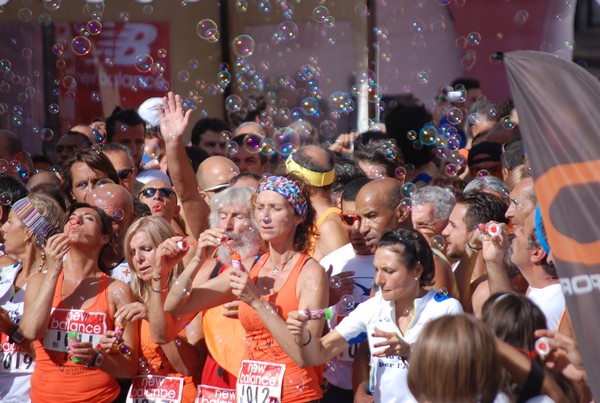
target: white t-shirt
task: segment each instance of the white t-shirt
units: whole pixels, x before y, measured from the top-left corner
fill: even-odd
[[[24,351],[19,345],[8,342],[8,335],[2,334],[0,338],[1,345],[0,356],[0,401],[4,403],[30,402],[30,379],[34,369],[35,363],[33,357]],[[14,323],[18,324],[22,317],[24,308],[25,290],[25,286],[18,291],[15,291],[14,282],[21,268],[21,263],[4,267],[0,271],[0,306],[7,311],[9,316]]]
[[[527,293],[527,297],[537,305],[543,312],[546,318],[548,329],[553,330],[557,330],[563,313],[565,309],[565,298],[560,284],[555,284],[541,288],[534,288],[530,287]]]
[[[124,282],[131,287],[131,271],[126,260],[124,260],[111,270],[110,276],[115,279],[120,280]]]
[[[356,255],[351,243],[349,243],[325,256],[319,263],[328,271],[330,264],[332,267],[332,276],[345,272],[355,272],[355,275],[351,277],[355,282],[355,286],[353,292],[353,296],[356,303],[359,304],[369,299],[370,295],[370,290],[373,284],[374,270],[373,263],[374,255]],[[355,354],[360,342],[366,339],[366,333],[357,338],[346,350],[331,360],[333,370],[329,370],[325,372],[325,378],[332,384],[338,387],[348,390],[352,390],[352,362]],[[328,321],[328,325],[332,329],[346,317],[346,313],[340,314]]]
[[[380,294],[362,303],[345,319],[335,328],[346,341],[350,340],[367,331],[370,346],[382,340],[371,336],[375,327],[383,331],[394,331],[404,340],[411,344],[415,343],[422,329],[429,321],[442,316],[463,313],[462,307],[456,299],[438,294],[436,290],[431,289],[422,297],[415,300],[413,310],[414,316],[405,335],[401,333],[395,320],[396,315],[394,303],[383,299]],[[407,382],[408,361],[400,356],[382,357],[371,356],[371,383],[374,387],[374,401],[379,402],[416,402],[408,387]]]

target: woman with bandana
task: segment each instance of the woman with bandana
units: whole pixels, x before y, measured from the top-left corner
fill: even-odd
[[[0,268],[0,333],[2,349],[0,367],[0,401],[9,402],[29,402],[30,379],[35,366],[30,341],[25,340],[18,325],[23,314],[26,285],[30,277],[47,269],[46,258],[43,249],[46,239],[56,233],[64,213],[56,202],[47,196],[35,193],[15,202],[9,214],[8,219],[0,229],[5,242],[5,253],[17,257],[19,263]]]
[[[177,284],[172,288],[165,303],[165,310],[176,313],[195,312],[231,301],[237,297],[241,300],[238,317],[246,331],[244,358],[241,367],[236,390],[238,397],[250,401],[276,399],[283,402],[309,402],[318,400],[323,396],[319,385],[323,374],[321,367],[308,367],[302,358],[301,348],[285,325],[288,312],[300,309],[320,309],[326,306],[328,299],[328,285],[324,269],[306,253],[314,220],[314,211],[310,204],[309,195],[302,181],[292,175],[266,177],[260,184],[253,199],[253,206],[261,237],[268,244],[268,250],[249,271],[235,265],[214,279],[193,288],[190,294],[182,293]],[[307,325],[313,335],[321,335],[325,321],[313,321]],[[186,278],[193,278],[195,269],[188,267],[179,279],[178,284],[186,284]]]

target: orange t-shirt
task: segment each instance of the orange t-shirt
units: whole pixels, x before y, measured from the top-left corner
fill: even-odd
[[[91,341],[94,346],[98,344],[100,338],[105,334],[106,330],[114,329],[114,323],[109,311],[108,288],[108,276],[104,274],[100,276],[98,293],[96,299],[91,306],[85,309],[71,309],[62,307],[62,286],[65,274],[61,272],[59,276],[53,300],[51,313],[45,338],[34,341],[34,348],[36,356],[36,365],[31,380],[31,391],[30,395],[32,402],[57,402],[61,403],[76,402],[112,402],[119,394],[120,389],[115,377],[97,368],[89,368],[85,365],[74,363],[69,359],[67,333],[71,331],[77,331],[81,341]]]
[[[323,395],[320,385],[323,375],[323,366],[301,368],[284,352],[257,314],[249,305],[240,302],[238,314],[239,319],[246,332],[246,338],[244,360],[250,360],[277,363],[286,365],[283,381],[282,402],[306,402],[320,399]],[[299,274],[309,256],[306,254],[302,254],[280,290],[270,296],[263,296],[264,300],[277,307],[277,314],[285,320],[289,312],[298,309],[299,302],[295,292]],[[267,252],[250,271],[250,277],[255,284],[260,271],[269,257]],[[305,383],[302,388],[295,384],[299,378]]]
[[[183,397],[182,402],[190,403],[194,402],[198,392],[192,376],[184,376],[176,371],[167,358],[162,350],[162,348],[151,339],[150,324],[146,319],[140,321],[140,357],[147,360],[150,371],[150,375],[159,375],[169,377],[184,378],[183,393]],[[137,374],[139,375],[148,376],[148,374]]]

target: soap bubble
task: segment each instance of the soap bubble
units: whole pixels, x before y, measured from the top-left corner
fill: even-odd
[[[331,109],[335,112],[344,113],[353,112],[355,104],[350,94],[345,92],[338,91],[331,94],[329,98],[329,102]]]
[[[29,22],[32,18],[32,12],[30,9],[26,8],[21,8],[23,9],[19,9],[17,14],[19,21],[24,22]]]
[[[347,312],[354,310],[356,302],[354,297],[350,294],[345,294],[340,300],[340,304],[341,308]]]
[[[44,0],[43,2],[44,6],[47,10],[54,11],[58,10],[60,7],[62,3],[62,0]]]
[[[232,43],[232,50],[235,55],[242,58],[248,57],[252,55],[254,51],[255,45],[255,41],[251,36],[244,34],[236,36]]]
[[[319,130],[320,134],[323,139],[330,139],[334,137],[337,133],[337,127],[335,123],[333,121],[329,120],[324,120],[319,126]]]
[[[23,117],[19,115],[16,115],[11,118],[11,122],[13,126],[19,127],[23,125],[24,121]]]
[[[5,72],[7,72],[11,70],[12,64],[10,60],[6,59],[0,59],[0,71]]]
[[[0,194],[0,204],[7,206],[11,204],[12,202],[12,197],[10,193],[8,192],[4,192]]]
[[[326,19],[329,15],[329,10],[327,7],[323,6],[317,6],[317,7],[313,9],[313,18],[316,22],[321,23],[327,22],[326,21]]]
[[[134,66],[136,70],[142,73],[145,73],[150,71],[154,63],[154,61],[152,57],[148,54],[138,54],[135,59]]]
[[[481,42],[481,34],[478,32],[472,32],[468,34],[467,39],[470,45],[473,46],[478,46]]]
[[[243,101],[240,96],[234,94],[227,97],[225,101],[225,105],[227,110],[232,111],[238,111],[242,108],[243,102]]]
[[[57,114],[60,110],[59,104],[53,103],[49,105],[48,109],[51,114]]]
[[[329,284],[331,288],[336,289],[340,288],[343,284],[343,279],[340,277],[336,275],[333,275],[329,280]]]
[[[444,237],[440,235],[436,235],[431,238],[431,244],[433,248],[438,250],[443,252],[446,246],[446,242]]]
[[[120,208],[117,208],[113,210],[112,214],[112,218],[117,221],[122,221],[125,215],[124,210]]]
[[[163,48],[162,48],[157,51],[157,56],[160,58],[165,58],[167,55],[167,50]]]
[[[71,46],[73,53],[79,56],[83,56],[88,54],[91,50],[91,41],[87,38],[83,36],[75,36],[71,42]]]
[[[248,4],[247,0],[236,0],[235,5],[236,9],[240,12],[246,12],[248,9]]]
[[[300,103],[302,109],[306,114],[308,116],[312,116],[317,115],[319,111],[319,107],[317,99],[313,97],[307,97],[303,99],[302,99]]]
[[[510,116],[506,116],[502,118],[500,122],[502,127],[506,129],[510,130],[514,129],[515,125],[511,120]]]
[[[199,37],[213,43],[218,41],[219,37],[219,33],[217,25],[214,20],[208,19],[204,19],[199,21],[196,27],[196,30]]]
[[[425,125],[420,131],[419,135],[419,139],[422,143],[423,144],[428,145],[432,145],[435,143],[437,135],[437,131],[435,127],[430,125]]]
[[[454,107],[449,109],[448,109],[446,113],[446,117],[449,123],[454,124],[461,124],[462,121],[464,117],[464,114],[462,110],[458,108]]]
[[[89,20],[86,26],[89,33],[94,36],[100,34],[102,30],[102,24],[100,21],[94,20]]]
[[[233,141],[230,141],[227,143],[226,150],[228,154],[228,155],[232,155],[237,154],[239,150],[239,146],[237,142]]]
[[[308,291],[312,292],[318,290],[319,287],[318,284],[317,280],[314,278],[310,278],[306,280],[304,284],[304,288]]]
[[[521,26],[525,24],[528,20],[529,18],[529,14],[527,10],[526,10],[520,9],[522,10],[518,10],[513,19],[513,21],[517,26]]]
[[[416,191],[417,187],[414,183],[410,182],[408,182],[402,186],[402,193],[404,196],[409,198],[412,197],[413,193]]]
[[[324,366],[324,370],[327,372],[331,372],[331,373],[335,372],[337,368],[335,362],[331,361],[328,361]]]
[[[274,140],[271,138],[265,138],[261,141],[260,146],[260,153],[266,156],[271,156],[275,154],[276,153]]]
[[[40,132],[40,138],[41,136],[42,140],[47,141],[51,140],[54,136],[54,133],[52,129],[48,128],[43,128]]]
[[[277,29],[278,38],[280,38],[283,40],[291,40],[295,39],[298,33],[298,27],[295,22],[291,20],[287,20],[280,23]]]
[[[297,375],[294,375],[287,377],[286,383],[289,388],[294,391],[294,392],[299,394],[303,392],[305,384],[303,379],[301,376]]]
[[[188,277],[184,279],[180,278],[176,278],[175,282],[172,287],[174,291],[179,293],[182,296],[189,296],[191,293],[193,287],[192,282],[192,280]]]
[[[480,169],[482,170],[478,170],[477,175],[477,177],[481,177],[490,176],[490,172],[489,171],[485,169]]]
[[[397,169],[396,167],[395,173],[396,179],[400,180],[398,181],[404,182],[406,178],[406,168],[402,167],[398,167]]]
[[[246,134],[243,140],[244,149],[248,152],[254,154],[259,153],[261,150],[260,146],[263,138],[260,134],[254,133]]]
[[[458,170],[457,166],[454,164],[449,164],[445,167],[445,171],[448,176],[452,177],[456,177]]]

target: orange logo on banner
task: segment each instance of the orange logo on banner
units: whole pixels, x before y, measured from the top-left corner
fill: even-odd
[[[600,264],[600,239],[594,242],[583,244],[560,232],[554,225],[550,218],[550,207],[560,192],[567,187],[596,183],[600,183],[599,171],[600,173],[600,160],[555,166],[547,171],[534,182],[539,198],[547,202],[540,205],[545,229],[548,237],[552,242],[552,252],[555,257],[563,261],[593,265]]]

